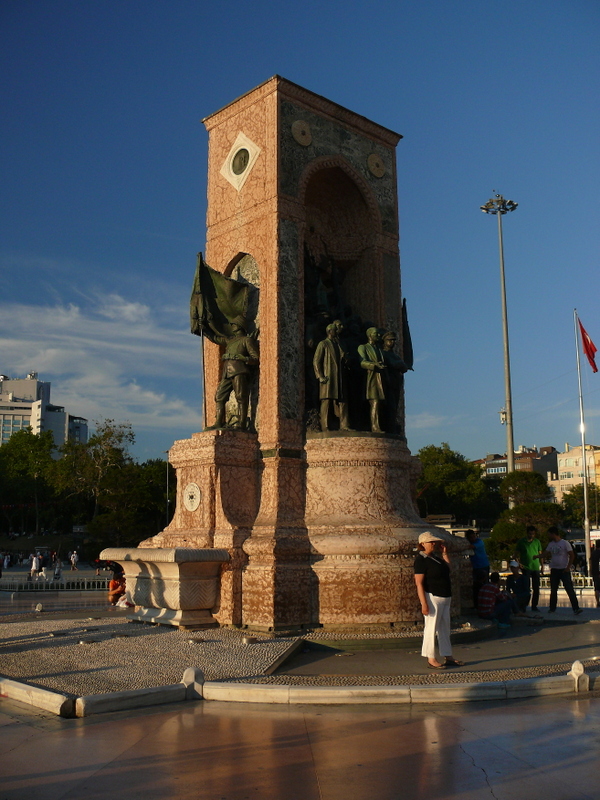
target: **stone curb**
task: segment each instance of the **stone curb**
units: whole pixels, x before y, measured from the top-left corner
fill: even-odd
[[[474,701],[511,699],[573,693],[578,691],[577,679],[569,675],[492,682],[425,685],[356,686],[350,687],[246,684],[219,682],[205,682],[203,688],[203,699],[229,702],[242,702],[280,704],[372,704],[395,703],[400,704],[469,702]]]
[[[504,681],[473,683],[424,685],[355,686],[351,687],[248,684],[236,682],[204,681],[202,672],[196,668],[188,668],[178,684],[70,698],[61,694],[0,677],[0,696],[19,701],[51,712],[64,717],[82,717],[97,714],[199,699],[210,701],[250,703],[339,705],[362,704],[425,704],[517,699],[586,692],[593,688],[600,676],[586,675],[580,662],[574,662],[572,670],[565,675]]]
[[[6,678],[0,676],[0,696],[27,704],[51,712],[60,716],[71,717],[75,715],[75,699],[59,693]]]
[[[130,690],[78,697],[75,703],[75,716],[84,717],[93,714],[103,713],[164,704],[186,701],[186,686],[182,681],[181,683],[144,689]]]

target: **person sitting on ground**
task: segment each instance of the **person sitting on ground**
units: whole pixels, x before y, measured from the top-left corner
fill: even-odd
[[[492,572],[488,582],[480,589],[478,597],[478,616],[484,619],[496,620],[499,628],[505,629],[510,627],[510,616],[512,608],[512,601],[508,595],[500,589],[500,577],[498,572]]]
[[[528,605],[531,594],[529,588],[529,582],[527,576],[521,572],[518,561],[512,560],[510,563],[511,574],[508,578],[506,584],[506,589],[515,603],[515,608],[516,612],[522,615],[524,614]]]
[[[109,601],[112,605],[116,605],[119,600],[125,593],[125,580],[123,574],[114,573],[108,587],[108,597]]]

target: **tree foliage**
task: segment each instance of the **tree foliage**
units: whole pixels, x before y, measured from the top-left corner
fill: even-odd
[[[500,492],[505,501],[508,502],[510,498],[516,506],[528,503],[542,502],[548,500],[551,494],[547,481],[540,473],[524,471],[513,471],[505,476],[500,483]]]
[[[569,527],[584,528],[584,499],[583,484],[579,484],[574,486],[563,494],[562,504],[565,514],[565,524]],[[598,527],[600,520],[600,489],[594,484],[588,484],[588,510],[591,523],[593,527]]]
[[[505,519],[501,519],[494,526],[490,536],[486,539],[485,544],[486,550],[489,557],[493,562],[499,562],[503,560],[508,560],[514,553],[516,542],[525,536],[525,525]]]
[[[29,516],[33,513],[35,533],[39,533],[41,522],[41,507],[53,493],[50,487],[55,463],[52,456],[54,445],[52,433],[48,431],[35,435],[29,427],[14,433],[6,443],[0,447],[0,504],[11,529],[15,524],[23,528],[27,526]]]
[[[148,461],[141,464],[129,463],[117,470],[110,471],[104,481],[104,493],[101,500],[102,506],[101,512],[95,516],[88,526],[89,531],[99,543],[100,548],[110,546],[135,546],[142,540],[153,535],[167,525],[165,485],[166,481],[165,462],[157,459]],[[169,483],[174,488],[174,472],[169,465],[170,476]]]
[[[544,546],[547,541],[546,531],[551,526],[557,526],[561,524],[564,510],[558,504],[542,502],[530,502],[504,511],[493,528],[490,536],[486,541],[486,548],[490,557],[496,561],[507,560],[513,555],[516,542],[525,536],[527,526],[532,525],[538,529],[540,539]]]
[[[417,499],[422,517],[431,514],[453,514],[458,522],[470,523],[474,519],[494,521],[504,506],[494,483],[483,480],[479,466],[470,462],[461,454],[450,449],[448,443],[443,443],[439,446],[431,445],[422,448],[418,453],[423,469],[419,479]]]
[[[134,461],[127,448],[136,440],[131,425],[107,419],[97,423],[96,430],[87,443],[68,442],[60,448],[61,459],[52,459],[53,444],[51,432],[35,435],[29,430],[18,431],[0,449],[0,533],[39,532],[42,527],[72,538],[74,524],[87,526],[90,541],[88,547],[89,557],[96,557],[103,547],[136,545],[140,540],[153,536],[168,524],[166,487],[168,468],[169,476],[171,511],[174,507],[175,481],[174,470],[161,459],[150,460],[140,464]]]
[[[133,462],[127,448],[135,442],[135,435],[129,423],[115,423],[111,418],[98,423],[95,432],[86,443],[67,441],[61,449],[62,457],[59,463],[56,475],[57,487],[69,494],[84,494],[93,500],[92,518],[96,516],[100,510],[101,498],[112,493],[118,482],[108,479],[114,472],[122,470]]]

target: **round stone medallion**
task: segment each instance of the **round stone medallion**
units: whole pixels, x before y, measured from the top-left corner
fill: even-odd
[[[241,175],[246,169],[250,159],[250,155],[248,149],[244,148],[240,148],[235,154],[232,159],[231,166],[232,172],[236,175]]]
[[[183,490],[183,500],[185,508],[189,511],[193,512],[197,510],[201,502],[201,491],[199,487],[196,483],[188,483]]]
[[[368,156],[367,163],[368,167],[370,171],[374,176],[379,178],[383,176],[386,172],[385,167],[381,158],[377,153],[373,153]]]
[[[296,120],[291,127],[292,134],[297,143],[303,146],[309,146],[312,142],[312,136],[310,126],[302,120]]]

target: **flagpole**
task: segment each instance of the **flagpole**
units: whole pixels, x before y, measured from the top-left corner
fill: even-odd
[[[580,421],[580,427],[582,447],[583,472],[584,524],[585,546],[587,569],[588,576],[591,575],[591,546],[589,512],[588,482],[587,455],[585,445],[585,427],[580,358],[580,335],[577,312],[574,308],[574,320],[576,351],[579,397]]]
[[[201,391],[202,391],[201,408],[202,429],[206,430],[207,425],[205,395],[205,376],[204,353],[204,337],[202,328],[200,328],[200,356],[201,378]]]

